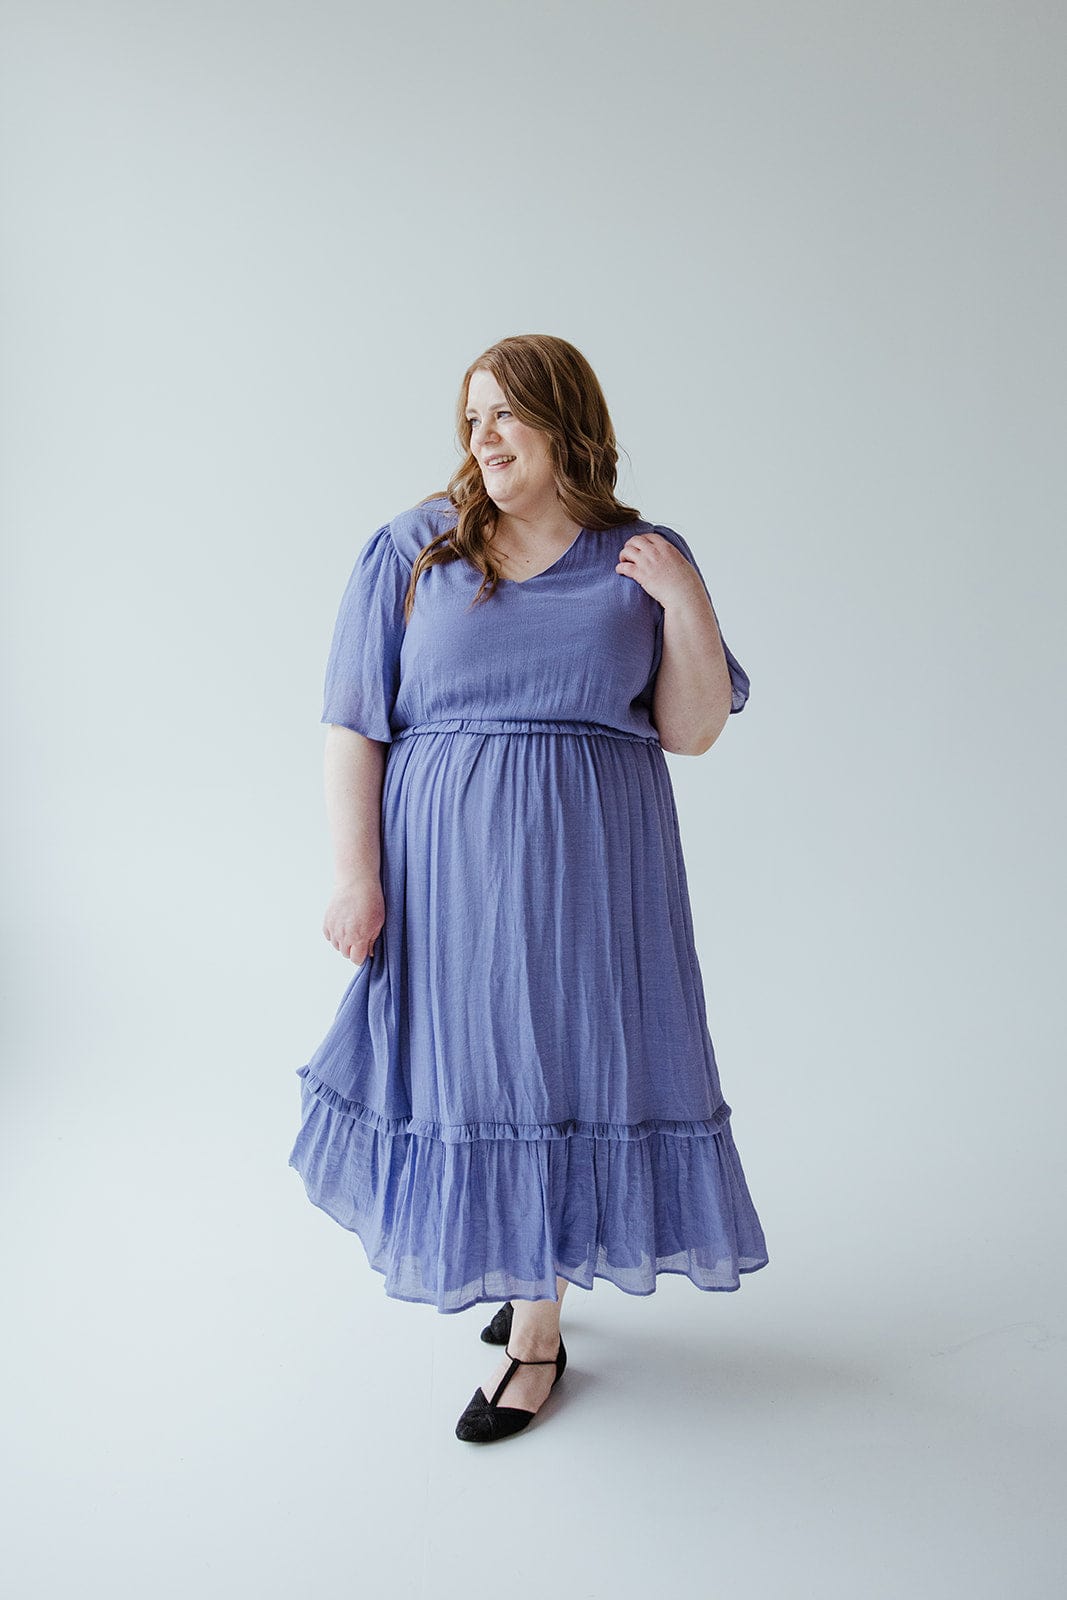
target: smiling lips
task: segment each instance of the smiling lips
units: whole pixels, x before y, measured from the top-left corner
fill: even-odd
[[[486,466],[488,470],[501,470],[512,463],[516,458],[513,456],[491,458],[487,461]]]

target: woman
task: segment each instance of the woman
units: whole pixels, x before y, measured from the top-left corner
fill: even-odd
[[[580,351],[555,336],[504,338],[472,362],[460,387],[457,420],[464,460],[447,487],[378,528],[359,553],[341,603],[325,678],[326,795],[337,872],[323,933],[357,968],[324,1041],[300,1073],[302,1125],[290,1156],[313,1203],[358,1235],[388,1294],[451,1312],[505,1298],[481,1337],[506,1353],[456,1423],[458,1438],[486,1443],[527,1426],[567,1364],[558,1318],[567,1286],[606,1278],[628,1293],[651,1294],[659,1272],[685,1273],[701,1290],[734,1290],[769,1257],[734,1142],[707,1024],[673,792],[663,752],[704,754],[748,697],[749,678],[723,641],[705,582],[684,539],[615,499],[617,444],[599,381]]]

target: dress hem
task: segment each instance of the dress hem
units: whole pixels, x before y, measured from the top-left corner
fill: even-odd
[[[313,1205],[360,1240],[370,1269],[383,1279],[383,1290],[389,1298],[406,1303],[427,1305],[444,1315],[456,1314],[480,1305],[499,1304],[502,1300],[554,1301],[559,1297],[524,1295],[518,1294],[477,1296],[459,1305],[442,1306],[433,1297],[399,1293],[388,1285],[388,1269],[376,1264],[372,1258],[365,1238],[359,1228],[345,1221],[326,1205],[309,1195]],[[736,1269],[737,1281],[726,1284],[702,1284],[683,1268],[657,1267],[654,1277],[669,1275],[687,1278],[699,1291],[706,1293],[735,1293],[741,1288],[740,1277],[761,1270],[769,1264],[769,1255],[745,1265],[739,1264]],[[556,1267],[556,1275],[575,1287],[591,1293],[597,1280],[610,1283],[622,1293],[635,1297],[648,1297],[657,1291],[657,1284],[645,1289],[628,1288],[607,1272],[595,1269],[590,1283],[573,1278]]]
[[[554,1299],[557,1276],[590,1291],[598,1277],[633,1295],[650,1295],[663,1272],[683,1276],[703,1291],[736,1292],[741,1276],[769,1264],[766,1245],[727,1120],[716,1133],[679,1139],[651,1129],[644,1139],[564,1137],[442,1140],[406,1131],[392,1137],[367,1120],[340,1112],[330,1095],[316,1094],[314,1075],[304,1070],[302,1076],[303,1119],[287,1163],[299,1172],[311,1204],[357,1237],[390,1298],[429,1305],[446,1314],[506,1299]]]

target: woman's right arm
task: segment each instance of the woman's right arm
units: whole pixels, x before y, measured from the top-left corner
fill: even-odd
[[[380,836],[382,783],[388,745],[339,724],[328,724],[324,760],[325,799],[334,860],[334,890],[324,917],[323,932],[337,950],[358,965],[371,954],[385,919],[385,905],[381,882]]]

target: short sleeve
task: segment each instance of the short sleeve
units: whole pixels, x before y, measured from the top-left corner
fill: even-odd
[[[387,523],[370,537],[358,554],[340,604],[326,668],[321,722],[345,726],[379,742],[392,743],[391,716],[400,686],[401,654],[405,629],[403,606],[411,571],[397,551]]]
[[[730,675],[732,688],[731,714],[742,711],[749,697],[750,681],[747,674],[726,643],[707,584],[691,549],[681,535],[671,528],[661,525],[652,525],[654,531],[669,540],[686,558],[697,572],[713,610]],[[662,619],[663,613],[661,608],[657,621],[653,672],[658,669],[662,653]]]

